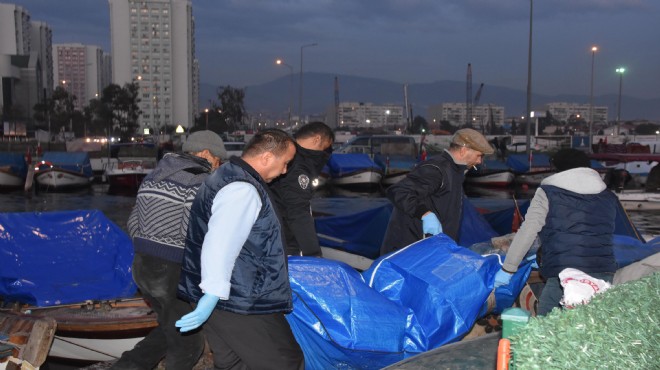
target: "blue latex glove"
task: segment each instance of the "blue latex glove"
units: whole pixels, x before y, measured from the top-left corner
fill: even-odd
[[[527,258],[526,257],[526,261],[530,261],[532,262],[531,267],[537,269],[539,268],[538,262],[537,264],[536,254],[535,254],[531,256]]]
[[[512,278],[513,274],[505,271],[501,269],[496,273],[495,278],[495,280],[494,287],[497,288],[501,286],[504,286],[509,284]]]
[[[423,231],[424,235],[429,234],[436,235],[442,232],[442,228],[441,224],[439,220],[435,214],[430,212],[422,217]]]
[[[195,310],[181,317],[175,324],[176,327],[180,328],[180,332],[185,332],[196,329],[204,323],[208,319],[215,308],[219,298],[213,295],[205,294],[199,301]]]

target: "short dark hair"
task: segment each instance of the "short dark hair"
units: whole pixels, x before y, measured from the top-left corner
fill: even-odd
[[[555,167],[558,172],[581,167],[591,168],[591,162],[589,158],[585,152],[577,149],[568,148],[558,150],[550,159],[551,164]]]
[[[331,128],[324,123],[319,121],[315,121],[304,125],[299,129],[298,129],[294,135],[295,139],[304,139],[312,136],[319,135],[323,138],[327,139],[334,143],[335,139],[335,135]]]
[[[294,140],[289,134],[282,130],[278,129],[268,129],[257,132],[247,144],[243,152],[243,157],[250,157],[259,155],[266,152],[270,152],[277,156],[283,155],[287,151],[289,143],[294,146]]]

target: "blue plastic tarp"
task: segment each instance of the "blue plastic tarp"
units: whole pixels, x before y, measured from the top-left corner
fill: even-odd
[[[50,162],[55,166],[66,170],[83,174],[86,177],[92,177],[93,173],[88,152],[45,152],[42,159],[43,161]]]
[[[413,244],[405,248],[377,259],[368,270],[360,274],[350,267],[340,262],[308,257],[289,257],[289,270],[294,299],[294,312],[287,317],[296,338],[305,353],[306,369],[378,369],[411,356],[458,340],[467,333],[478,318],[493,287],[495,273],[500,269],[499,256],[483,256],[458,246],[447,236],[441,234]],[[502,292],[502,296],[511,296],[511,303],[528,277],[530,268],[528,264],[514,276],[510,289],[518,292]]]
[[[512,169],[516,172],[522,173],[530,171],[529,164],[529,160],[526,154],[509,154],[507,158],[506,165]],[[537,168],[550,169],[550,165],[549,156],[543,153],[532,153],[532,168]]]
[[[0,213],[0,253],[3,257],[0,272],[0,294],[6,302],[16,301],[39,306],[47,306],[85,301],[131,297],[137,292],[131,276],[133,249],[130,238],[101,212],[96,210],[72,211],[34,213]]]
[[[331,176],[344,176],[359,171],[373,169],[380,169],[367,154],[355,153],[349,153],[345,154],[341,153],[333,153],[330,158],[327,164]]]
[[[22,153],[0,152],[0,167],[5,166],[9,166],[11,172],[19,176],[25,176],[28,170],[28,166]]]
[[[384,172],[394,171],[396,172],[409,171],[419,162],[415,156],[405,155],[389,155],[375,154],[374,157],[374,163],[380,167]]]

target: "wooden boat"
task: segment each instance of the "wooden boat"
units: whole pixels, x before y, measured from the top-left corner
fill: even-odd
[[[594,153],[589,155],[591,159],[601,162],[606,168],[621,169],[627,171],[637,185],[644,186],[649,173],[652,167],[660,163],[660,154],[644,153]]]
[[[356,136],[338,148],[334,153],[343,154],[348,154],[352,153],[365,154],[382,170],[381,181],[384,186],[389,186],[403,179],[418,162],[418,155],[417,144],[412,136],[394,135],[371,135],[367,136]]]
[[[515,176],[514,172],[505,163],[495,160],[484,160],[484,162],[475,169],[470,169],[466,174],[465,179],[465,183],[472,185],[478,185],[496,187],[506,187],[513,183]]]
[[[119,161],[114,164],[110,163],[105,172],[105,176],[111,189],[118,190],[126,190],[137,191],[144,178],[155,169],[155,160],[144,160],[138,159],[136,160],[131,160]]]
[[[538,186],[545,178],[550,176],[556,172],[550,166],[549,156],[547,154],[539,153],[534,153],[531,160],[524,154],[510,154],[507,158],[506,165],[508,166],[514,171],[515,175],[514,181],[519,184],[524,184],[534,186]]]
[[[624,209],[628,211],[655,211],[660,210],[660,193],[652,193],[646,192],[640,189],[633,190],[626,190],[616,193],[617,196]]]
[[[331,184],[341,186],[366,187],[376,187],[380,185],[383,173],[382,169],[374,163],[374,162],[367,154],[351,153],[346,154],[338,153],[333,153],[328,163]]]
[[[0,154],[0,188],[16,188],[24,186],[28,169],[28,165],[23,154],[21,153],[4,152]]]
[[[41,161],[37,162],[35,166],[34,180],[40,187],[49,190],[65,190],[86,187],[90,186],[93,180],[93,174],[89,157],[88,152],[45,152]]]
[[[52,344],[57,324],[52,318],[42,318],[5,311],[0,311],[0,370],[9,369],[38,369],[45,361]]]
[[[118,359],[124,351],[130,350],[152,330],[157,326],[156,315],[142,298],[94,302],[48,307],[26,307],[21,311],[37,318],[46,318],[57,322],[57,327],[52,346],[48,354],[49,358],[62,362],[69,362],[73,361],[79,363],[109,361]]]

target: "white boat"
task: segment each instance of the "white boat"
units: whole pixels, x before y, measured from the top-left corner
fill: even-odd
[[[15,188],[24,186],[28,169],[28,164],[26,163],[25,156],[21,153],[4,152],[6,153],[0,153],[0,188]]]
[[[644,153],[594,153],[590,155],[590,159],[599,161],[607,168],[621,169],[628,172],[637,186],[644,186],[651,168],[660,163],[660,154]]]
[[[616,193],[616,194],[624,209],[628,211],[655,211],[660,210],[660,193],[653,193],[645,192],[639,188],[634,190],[627,190]]]
[[[153,171],[156,165],[156,160],[147,160],[137,159],[135,160],[131,160],[119,161],[114,164],[110,163],[106,169],[104,174],[110,187],[115,190],[120,190],[137,191],[144,178]]]
[[[356,153],[333,153],[328,163],[331,184],[339,186],[349,186],[356,187],[371,188],[380,186],[383,173],[382,169],[366,154]]]
[[[2,166],[0,169],[0,187],[7,188],[13,188],[23,186],[25,183],[25,176],[18,174],[14,172],[7,166]]]
[[[235,156],[240,157],[246,144],[245,142],[241,141],[224,141],[224,146],[226,150],[228,159],[229,157]]]
[[[90,186],[94,178],[88,153],[86,152],[45,152],[41,161],[37,162],[35,166],[34,179],[39,186],[48,190],[62,190],[86,187]]]
[[[483,185],[490,186],[505,187],[511,184],[514,180],[515,176],[513,172],[505,170],[503,171],[493,172],[487,173],[477,174],[466,176],[465,181],[466,183],[474,185]]]

